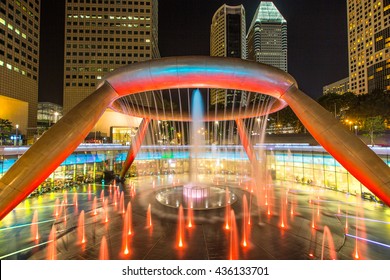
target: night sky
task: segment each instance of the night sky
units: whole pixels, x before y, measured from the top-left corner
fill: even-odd
[[[288,31],[288,71],[297,81],[300,89],[315,99],[322,95],[322,86],[336,81],[348,76],[348,57],[346,0],[273,0],[276,6],[287,21]],[[248,29],[260,0],[160,0],[159,5],[159,48],[162,57],[186,55],[209,55],[209,40],[211,19],[216,10],[223,4],[234,5],[243,4],[246,11]],[[56,103],[62,105],[64,33],[64,0],[41,0],[41,34],[39,100]]]

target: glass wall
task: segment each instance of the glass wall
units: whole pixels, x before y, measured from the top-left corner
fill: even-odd
[[[353,194],[372,193],[358,181],[321,147],[303,146],[270,145],[265,147],[266,153],[266,165],[273,179],[316,186]],[[129,147],[120,145],[82,145],[56,169],[42,185],[49,188],[78,183],[100,182],[108,176],[112,178],[121,171],[122,165],[127,155]],[[180,174],[187,173],[190,169],[191,152],[187,146],[144,146],[139,153],[129,171],[128,177],[170,174]],[[207,146],[201,155],[197,167],[199,173],[208,174],[227,174],[250,175],[251,167],[247,157],[241,146]],[[19,150],[0,147],[0,178],[13,165],[21,154]],[[379,148],[373,150],[390,166],[389,148]]]

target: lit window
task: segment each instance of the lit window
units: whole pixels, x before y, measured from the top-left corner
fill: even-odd
[[[4,62],[0,60],[0,66],[4,66]]]
[[[7,63],[7,68],[10,70],[12,70],[12,65],[11,65]]]
[[[0,19],[0,23],[4,25],[5,25],[5,20],[1,18]]]

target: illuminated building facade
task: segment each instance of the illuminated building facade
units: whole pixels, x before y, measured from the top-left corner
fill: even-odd
[[[253,19],[248,31],[247,37],[248,55],[248,59],[274,66],[287,72],[287,23],[272,1],[261,1],[261,2],[256,11]]]
[[[349,79],[348,77],[330,84],[324,86],[323,89],[323,95],[325,95],[330,93],[343,94],[349,91]]]
[[[62,115],[62,106],[49,102],[39,102],[38,105],[37,124],[38,130],[38,134],[48,129],[60,119],[61,119]]]
[[[378,1],[366,0],[347,0],[348,8],[348,31],[349,63],[350,90],[357,94],[365,94],[371,92],[375,89],[390,90],[390,0],[382,0]]]
[[[231,6],[224,4],[216,11],[212,19],[210,37],[210,56],[233,57],[244,59],[246,59],[246,27],[245,10],[243,5]],[[243,106],[246,102],[246,94],[240,91],[224,89],[212,89],[211,92],[210,105],[227,106]]]
[[[0,86],[0,95],[28,103],[28,120],[24,121],[25,125],[19,124],[20,120],[10,119],[11,123],[19,125],[19,130],[23,133],[27,133],[27,128],[36,127],[38,96],[39,51],[40,21],[40,0],[16,0],[14,1],[0,0],[0,75],[1,79]],[[6,111],[8,108],[1,108],[0,113],[0,119],[2,110]],[[12,110],[22,110],[22,108],[12,108]],[[0,107],[5,106],[3,103]]]
[[[160,57],[158,46],[158,0],[152,0],[134,1],[130,0],[66,0],[65,25],[65,47],[64,70],[64,114],[94,91],[101,78],[109,72],[124,65]]]

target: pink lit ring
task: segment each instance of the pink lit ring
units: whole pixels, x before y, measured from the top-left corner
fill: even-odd
[[[288,73],[270,66],[251,61],[246,61],[239,59],[215,57],[172,57],[151,61],[147,61],[129,65],[118,69],[105,76],[99,88],[106,82],[118,93],[119,97],[150,91],[177,88],[219,88],[234,89],[272,96],[276,99],[270,109],[270,114],[282,109],[288,105],[281,97],[289,88],[297,83]],[[137,110],[132,110],[128,113],[135,117],[177,121],[192,121],[189,112],[170,111],[166,113],[156,108],[137,106]],[[251,118],[261,116],[264,112],[256,110],[241,108],[237,108],[233,111],[205,114],[203,121],[213,121],[234,120],[238,118]],[[126,113],[118,102],[114,102],[110,107],[117,112]]]

